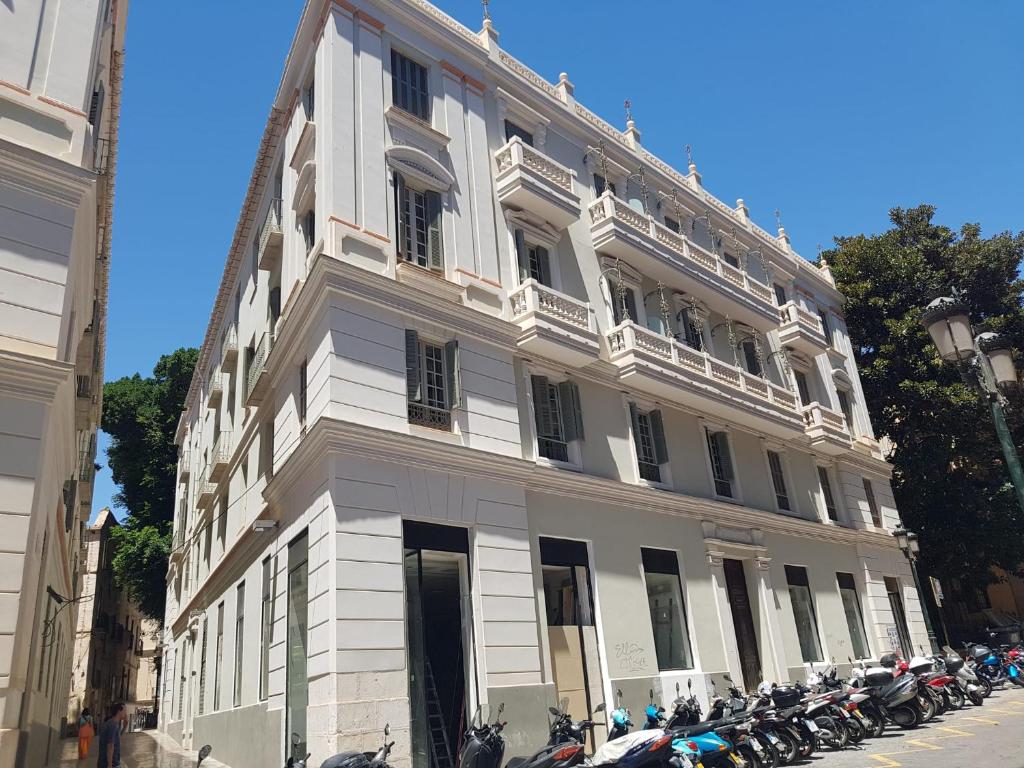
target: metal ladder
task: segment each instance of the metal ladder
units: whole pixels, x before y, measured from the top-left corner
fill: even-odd
[[[432,768],[454,768],[443,712],[438,697],[431,665],[429,659],[425,657],[425,693],[432,759]]]

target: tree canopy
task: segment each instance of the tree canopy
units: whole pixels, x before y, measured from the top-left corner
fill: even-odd
[[[112,563],[118,584],[138,603],[145,614],[162,622],[164,613],[165,585],[170,536],[173,523],[177,456],[174,436],[198,357],[198,349],[182,348],[168,355],[161,356],[154,368],[152,376],[144,378],[138,374],[105,383],[101,428],[112,437],[107,456],[113,479],[119,488],[113,499],[115,506],[128,512],[120,529],[115,529],[114,540],[118,550]]]
[[[1019,350],[1024,334],[1024,312],[1019,272],[1024,254],[1024,234],[1000,233],[985,239],[978,224],[964,224],[958,232],[933,222],[935,208],[923,205],[910,209],[893,208],[890,213],[892,228],[880,234],[836,238],[836,248],[823,253],[839,289],[847,296],[844,312],[876,435],[892,440],[893,489],[902,520],[920,536],[923,572],[976,585],[986,584],[992,565],[1016,572],[1022,561],[1022,514],[1009,481],[986,401],[964,382],[958,366],[942,362],[919,318],[931,299],[954,292],[969,306],[976,333],[986,329],[1008,335]],[[1016,445],[1024,434],[1024,399],[1011,392],[1007,417]]]

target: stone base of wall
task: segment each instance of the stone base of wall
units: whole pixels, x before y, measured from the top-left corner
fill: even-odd
[[[283,730],[283,710],[268,710],[265,704],[237,708],[196,717],[193,724],[192,746],[196,750],[207,743],[213,747],[212,756],[225,765],[249,768],[280,768],[283,762],[284,750],[281,742]],[[177,725],[180,743],[180,724],[171,724],[169,728]],[[313,760],[312,764],[319,764],[319,760]]]

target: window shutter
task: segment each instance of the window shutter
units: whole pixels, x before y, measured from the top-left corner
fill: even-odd
[[[638,458],[642,458],[640,435],[639,414],[639,410],[637,406],[633,401],[628,403],[632,433],[635,447]]]
[[[447,406],[449,410],[460,407],[462,404],[460,378],[458,344],[458,340],[451,340],[445,344],[445,365],[446,387]]]
[[[530,276],[528,251],[525,241],[523,230],[519,229],[514,229],[514,241],[519,273],[520,282],[527,280]]]
[[[638,319],[635,294],[632,289],[627,289],[625,292],[625,300],[626,308],[629,314],[630,319],[637,323]]]
[[[442,240],[441,217],[441,201],[440,194],[435,191],[427,191],[425,196],[428,224],[428,245],[429,263],[430,269],[444,269]]]
[[[401,174],[394,172],[394,179],[395,211],[396,219],[397,245],[396,250],[399,256],[405,257],[409,256],[405,252],[407,237],[406,227],[404,213],[407,207],[407,192],[404,180]]]
[[[551,416],[548,395],[548,378],[543,376],[531,376],[531,383],[534,403],[535,421],[539,435],[544,436],[551,434]]]
[[[585,439],[577,384],[567,381],[558,383],[559,392],[563,413],[563,426],[567,442]]]
[[[99,129],[102,118],[105,96],[104,84],[100,81],[91,98],[88,120],[93,127]]]
[[[659,464],[667,463],[668,459],[667,450],[662,413],[660,410],[652,410],[649,415],[656,458]]]
[[[618,326],[623,320],[621,303],[618,294],[617,286],[614,282],[609,282],[609,286],[611,297],[613,313],[613,319],[614,325]]]
[[[734,479],[734,475],[731,456],[729,448],[728,434],[724,431],[714,433],[714,439],[719,452],[720,462],[724,479],[731,481]]]
[[[405,330],[406,344],[407,391],[408,402],[419,402],[421,398],[420,353],[418,334],[415,330]]]
[[[539,246],[536,249],[536,256],[538,264],[540,277],[539,281],[546,286],[551,286],[550,270],[549,261],[549,257],[547,249]]]

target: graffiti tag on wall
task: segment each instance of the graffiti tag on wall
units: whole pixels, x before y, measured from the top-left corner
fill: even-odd
[[[636,643],[628,642],[616,644],[614,651],[620,670],[624,672],[637,672],[644,671],[647,667],[645,650]]]

